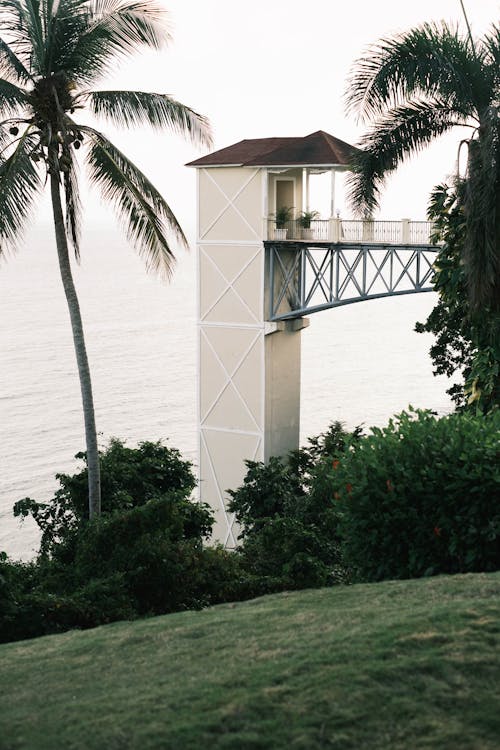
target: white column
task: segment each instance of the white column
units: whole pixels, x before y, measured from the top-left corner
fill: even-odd
[[[300,420],[301,334],[301,330],[309,325],[308,319],[297,319],[279,323],[274,330],[265,336],[265,409],[264,460],[268,461],[271,456],[285,455],[290,451],[299,447]]]
[[[210,505],[215,514],[214,539],[229,547],[235,547],[238,532],[228,508],[228,490],[241,486],[246,472],[245,460],[265,461],[272,455],[282,455],[298,447],[300,414],[300,320],[270,325],[266,320],[269,314],[269,272],[265,254],[262,216],[266,205],[267,171],[228,167],[200,169],[198,199],[199,381],[200,499]]]
[[[401,220],[402,224],[402,237],[401,239],[403,244],[410,244],[410,218],[404,218]]]
[[[341,239],[341,220],[335,216],[335,218],[331,217],[329,220],[329,226],[328,239],[332,242],[338,243]]]
[[[302,170],[302,211],[309,211],[310,206],[309,187],[309,173],[308,169],[304,167]]]
[[[271,236],[269,230],[269,190],[268,186],[269,178],[266,170],[261,170],[261,183],[262,205],[262,236],[263,240],[267,240]]]
[[[336,170],[332,168],[331,171],[331,185],[330,208],[330,217],[333,218],[335,217],[335,192],[336,174]]]

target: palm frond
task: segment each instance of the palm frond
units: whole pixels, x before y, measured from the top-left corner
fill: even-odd
[[[25,107],[29,104],[29,99],[27,94],[24,90],[7,80],[0,78],[0,116],[4,117],[12,114],[18,111],[20,107]]]
[[[132,47],[131,51],[135,51],[138,45],[146,45],[156,49],[160,48],[171,38],[167,26],[168,14],[160,4],[146,0],[92,0],[91,5],[91,12],[95,25],[106,25],[110,32],[114,33],[116,39],[121,39],[124,44]]]
[[[455,111],[441,102],[434,101],[426,103],[411,102],[407,105],[394,108],[383,117],[374,122],[371,129],[362,139],[359,145],[360,151],[355,154],[352,166],[353,171],[348,177],[346,183],[348,188],[349,200],[355,211],[361,215],[371,215],[378,205],[379,194],[387,176],[393,171],[408,157],[424,148],[437,136],[442,134],[456,125],[463,124],[465,118],[457,117]]]
[[[43,0],[43,10],[42,17],[44,22],[45,44],[45,54],[43,68],[45,75],[49,75],[54,72],[65,71],[70,78],[72,72],[66,69],[66,60],[77,44],[80,36],[87,29],[90,15],[88,0]]]
[[[31,153],[37,143],[37,137],[27,129],[18,141],[12,153],[0,163],[0,255],[9,249],[13,249],[17,246],[28,223],[34,202],[43,185],[36,163],[31,159]]]
[[[90,180],[100,188],[103,199],[113,206],[125,230],[129,240],[144,259],[148,270],[167,277],[171,275],[174,258],[168,237],[169,232],[176,242],[187,247],[187,241],[173,213],[158,191],[136,166],[106,138],[96,130],[87,127],[81,129],[91,137],[86,160],[90,174]]]
[[[348,110],[362,119],[369,119],[380,115],[386,108],[393,108],[411,99],[420,98],[426,99],[439,98],[462,114],[473,116],[489,101],[490,80],[486,80],[482,56],[476,57],[467,38],[463,38],[445,23],[439,24],[426,24],[392,38],[384,39],[369,49],[365,55],[355,63],[349,78],[345,96]]]
[[[0,28],[2,32],[2,75],[10,77],[11,73],[13,82],[24,81],[26,73],[30,74],[33,58],[32,44],[29,31],[29,17],[23,4],[18,0],[0,0]]]
[[[464,258],[471,306],[475,311],[485,307],[500,309],[500,122],[498,118],[496,108],[492,107],[488,115],[484,117],[479,133],[479,137],[470,143],[465,198],[466,226],[466,235]]]
[[[46,49],[45,44],[45,38],[39,0],[23,0],[22,4],[24,28],[24,37],[31,48],[31,62],[34,70],[39,73],[45,72],[44,65]],[[21,3],[16,4],[21,5]]]
[[[500,65],[500,26],[494,24],[484,36],[480,43],[496,62]]]
[[[80,255],[81,221],[82,208],[80,198],[77,165],[76,160],[72,151],[69,151],[69,162],[67,170],[64,174],[65,217],[66,219],[66,232],[74,251],[76,260],[79,261]]]
[[[90,110],[96,115],[104,117],[119,126],[130,127],[146,124],[159,129],[168,128],[181,135],[187,135],[196,145],[210,146],[212,142],[209,123],[207,119],[193,110],[170,97],[162,94],[133,91],[99,91],[89,93]]]
[[[500,25],[494,25],[484,37],[481,42],[486,52],[486,59],[490,61],[490,65],[493,82],[493,88],[491,102],[499,104],[500,96]]]
[[[11,47],[2,39],[0,39],[0,76],[5,77],[15,83],[25,84],[32,78],[22,61],[15,53]]]
[[[60,62],[78,83],[88,85],[99,79],[111,70],[118,59],[130,56],[136,52],[138,47],[144,46],[158,50],[170,40],[167,22],[168,14],[159,5],[143,0],[91,0],[85,29],[81,32],[75,45]]]

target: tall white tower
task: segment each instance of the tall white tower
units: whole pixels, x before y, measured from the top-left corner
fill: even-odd
[[[197,168],[197,236],[199,315],[199,414],[200,498],[211,506],[215,514],[214,538],[229,547],[235,546],[238,532],[227,509],[228,489],[236,489],[242,482],[246,472],[245,459],[265,461],[272,455],[282,455],[298,447],[300,419],[300,331],[307,323],[302,318],[279,323],[269,322],[268,290],[269,277],[265,243],[269,234],[269,217],[285,206],[297,211],[308,209],[309,173],[330,170],[332,174],[331,216],[334,216],[334,172],[347,169],[353,147],[321,131],[304,138],[276,138],[245,140],[188,164]]]

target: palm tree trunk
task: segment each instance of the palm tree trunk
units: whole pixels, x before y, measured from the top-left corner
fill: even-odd
[[[100,470],[91,380],[80,309],[70,265],[67,239],[59,186],[59,173],[50,173],[52,204],[57,248],[60,272],[69,311],[81,389],[85,429],[88,476],[89,508],[89,518],[101,513]]]

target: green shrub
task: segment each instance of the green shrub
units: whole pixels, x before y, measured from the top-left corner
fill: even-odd
[[[83,586],[69,593],[46,590],[42,576],[38,576],[34,586],[24,586],[24,590],[17,600],[15,609],[11,611],[10,616],[0,613],[0,642],[6,642],[37,637],[74,628],[85,629],[117,620],[132,619],[137,616],[131,604],[122,577],[118,574],[105,580],[93,579]],[[10,563],[13,567],[17,563]]]
[[[120,573],[132,607],[139,614],[156,614],[200,606],[200,602],[203,597],[199,584],[199,569],[203,562],[203,540],[210,535],[212,523],[211,514],[205,506],[186,500],[181,493],[172,492],[159,498],[149,500],[143,505],[88,521],[76,538],[72,568],[72,576],[78,586],[97,575],[103,579]],[[54,555],[53,561],[57,564],[58,556]],[[66,564],[63,570],[66,576]]]
[[[208,549],[203,545],[210,535],[213,519],[208,506],[190,501],[189,496],[195,484],[190,463],[181,460],[179,453],[158,443],[143,443],[136,449],[127,448],[115,439],[101,457],[103,511],[101,516],[88,520],[86,510],[86,468],[72,476],[58,475],[61,487],[49,503],[43,505],[27,499],[16,504],[17,516],[33,515],[43,532],[41,551],[35,563],[25,565],[9,561],[4,554],[0,560],[0,641],[26,638],[76,627],[85,628],[115,620],[205,606],[209,604],[252,595],[254,588],[236,556],[220,548]]]
[[[12,562],[5,553],[1,551],[0,556],[0,642],[14,639],[15,633],[19,630],[19,638],[28,637],[26,628],[30,621],[29,617],[25,618],[22,609],[25,596],[33,589],[36,580],[37,566],[31,563]]]
[[[358,427],[352,434],[345,431],[340,423],[336,422],[324,433],[308,441],[308,446],[290,453],[286,459],[272,457],[267,464],[251,461],[247,462],[248,470],[243,485],[234,491],[230,491],[231,499],[229,510],[234,513],[242,528],[240,538],[242,543],[238,551],[242,561],[243,568],[261,590],[272,591],[329,585],[345,578],[340,558],[340,542],[338,534],[338,508],[330,502],[331,496],[328,473],[325,479],[324,465],[330,466],[335,457],[343,455],[348,446],[360,438],[361,431]]]
[[[372,428],[372,434],[357,442],[338,464],[329,467],[330,502],[339,509],[344,562],[350,566],[357,580],[374,581],[390,578],[407,578],[446,573],[491,571],[500,569],[500,410],[486,416],[455,414],[438,419],[429,412],[420,411],[400,414],[383,429]]]
[[[106,450],[100,454],[102,507],[102,516],[144,505],[148,500],[161,496],[170,491],[176,491],[188,498],[196,484],[191,463],[182,459],[179,450],[165,446],[160,442],[141,442],[137,448],[130,448],[118,439],[112,439]],[[88,518],[88,475],[86,465],[81,470],[72,475],[56,474],[60,487],[48,503],[38,503],[29,497],[19,501],[14,505],[14,515],[21,517],[32,515],[42,532],[40,554],[50,554],[67,535],[79,528]],[[80,453],[75,458],[86,459],[85,453]]]

